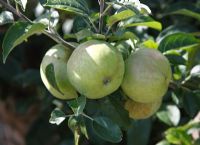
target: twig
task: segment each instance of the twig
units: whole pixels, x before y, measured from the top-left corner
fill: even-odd
[[[99,18],[100,16],[99,21],[99,33],[102,33],[103,23],[103,15],[102,15],[104,11],[104,7],[105,5],[104,0],[100,0],[100,11]]]
[[[91,121],[95,120],[93,118],[84,113],[82,113],[83,116],[91,120]]]
[[[193,91],[188,88],[183,86],[183,85],[175,83],[176,82],[170,81],[169,87],[174,90],[178,88],[182,88],[181,89],[187,92],[190,92]]]
[[[77,48],[72,44],[68,42],[67,42],[63,39],[59,36],[61,35],[52,34],[50,31],[44,30],[43,33],[44,34],[51,38],[58,43],[61,43],[66,46],[72,49],[73,49]],[[20,18],[30,23],[31,24],[33,24],[33,22],[28,18],[20,12],[17,12],[15,8],[14,8],[10,5],[5,2],[3,1],[5,0],[0,0],[0,3],[7,9],[13,13]]]
[[[96,32],[98,32],[98,29],[95,25],[90,18],[91,17],[88,18],[89,20]]]

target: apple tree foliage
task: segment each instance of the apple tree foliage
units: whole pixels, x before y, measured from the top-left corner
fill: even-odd
[[[194,133],[200,131],[200,120],[196,119],[200,110],[200,41],[199,37],[200,7],[200,1],[189,1],[175,2],[160,0],[150,1],[144,0],[140,2],[139,0],[98,0],[94,1],[86,0],[38,0],[33,2],[26,0],[0,0],[0,17],[2,53],[2,64],[0,64],[0,80],[3,85],[13,88],[30,89],[31,87],[35,89],[37,93],[34,93],[42,103],[42,114],[47,119],[46,112],[50,116],[49,123],[61,126],[57,131],[64,130],[66,134],[73,133],[74,139],[69,135],[63,137],[58,144],[62,145],[67,144],[86,144],[105,145],[109,144],[130,145],[145,145],[149,144],[166,145],[170,145],[174,144],[179,145],[196,145],[200,143],[199,134],[196,138]],[[41,83],[38,69],[27,68],[26,65],[23,47],[28,45],[38,46],[34,43],[45,43],[46,47],[55,43],[61,43],[73,49],[77,46],[72,42],[80,43],[92,39],[96,39],[106,41],[113,44],[122,52],[124,59],[128,57],[132,49],[141,48],[152,48],[157,49],[165,55],[170,62],[173,74],[173,78],[170,84],[162,105],[158,112],[151,118],[143,120],[134,120],[130,119],[121,102],[123,97],[120,89],[106,97],[98,100],[90,100],[85,98],[85,96],[80,96],[76,99],[68,101],[55,100],[44,88]],[[43,121],[37,130],[46,135],[42,136],[48,140],[51,135],[50,132],[45,132],[47,126]],[[34,13],[31,5],[37,3]],[[26,103],[21,109],[25,109],[31,103]],[[37,137],[33,137],[34,143],[40,145],[37,141]],[[30,57],[36,61],[42,61],[38,58]],[[45,53],[41,47],[38,51]],[[9,95],[0,91],[1,95]],[[51,109],[51,113],[47,111],[47,107]],[[63,124],[68,124],[69,129]],[[29,102],[26,98],[24,102]],[[27,140],[31,140],[28,135]]]

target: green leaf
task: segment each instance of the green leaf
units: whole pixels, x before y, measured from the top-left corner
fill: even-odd
[[[117,143],[121,141],[122,139],[122,133],[118,125],[113,122],[107,118],[105,117],[96,117],[98,118],[94,118],[92,125],[93,125],[93,128],[96,134],[100,137],[105,140],[113,143]]]
[[[158,48],[158,44],[153,40],[151,39],[147,39],[149,40],[144,41],[142,44],[143,47],[148,48],[152,48],[157,49]]]
[[[87,21],[85,17],[77,16],[74,18],[73,28],[73,32],[76,33],[82,30],[88,28],[86,29],[91,29],[91,26],[89,22],[88,23],[88,19]]]
[[[191,136],[188,135],[186,131],[183,131],[178,128],[170,128],[170,129],[166,131],[166,137],[167,141],[173,144],[189,145],[193,144],[192,143],[192,139]]]
[[[129,39],[134,43],[135,40],[139,40],[139,39],[134,33],[129,31],[120,30],[115,33],[114,34],[114,35],[109,36],[109,41],[114,42],[112,41],[116,41],[129,40]]]
[[[194,47],[193,47],[189,49],[187,49],[188,53],[188,57],[187,68],[187,70],[193,69],[191,68],[195,66],[195,65],[200,64],[200,47],[198,46]]]
[[[163,39],[162,40],[159,45],[158,49],[162,52],[163,52],[173,49],[177,49],[184,48],[193,47],[199,45],[199,40],[197,39],[193,36],[189,34],[183,33],[177,33],[169,35]]]
[[[51,114],[50,120],[48,121],[52,124],[54,124],[58,125],[62,123],[65,119],[66,117],[65,113],[58,108],[57,108],[53,110]]]
[[[198,31],[198,29],[193,26],[189,24],[175,24],[177,25],[172,25],[161,31],[161,32],[157,38],[158,39],[156,39],[158,43],[163,39],[169,35],[176,33],[194,33]]]
[[[119,125],[119,126],[125,128],[123,129],[128,129],[130,126],[131,122],[127,111],[125,110],[123,105],[120,100],[118,100],[117,96],[117,92],[116,94],[112,94],[114,95],[110,97],[100,104],[100,108],[103,114],[104,115],[105,115],[111,119],[113,119],[111,120]]]
[[[147,16],[140,15],[138,16],[134,16],[126,20],[119,23],[119,27],[123,27],[125,28],[137,26],[144,26],[155,29],[160,31],[161,29],[162,31],[162,26],[160,22],[153,20],[151,17]]]
[[[151,132],[152,122],[150,119],[144,119],[146,120],[136,121],[132,121],[132,123],[127,133],[127,145],[147,145],[149,141]]]
[[[132,10],[128,9],[123,11],[122,11],[109,17],[107,21],[107,26],[111,27],[114,23],[115,25],[115,23],[128,18],[134,16],[135,14]]]
[[[163,140],[159,142],[155,145],[170,145],[170,144],[167,140]]]
[[[199,92],[197,94],[192,92],[186,92],[188,93],[184,93],[183,96],[183,102],[182,100],[183,104],[183,107],[186,112],[190,117],[194,117],[198,112],[200,109],[200,96],[198,96]]]
[[[82,96],[79,97],[71,101],[68,101],[68,105],[70,106],[73,111],[75,115],[76,116],[80,116],[78,115],[82,114],[86,104],[86,97]]]
[[[174,53],[168,53],[164,55],[167,57],[171,64],[178,65],[185,65],[186,63],[186,61],[180,53],[176,53],[172,52]]]
[[[163,122],[171,126],[171,125],[175,126],[178,125],[181,115],[180,117],[180,112],[179,108],[175,105],[166,105],[163,110],[162,108],[161,111],[157,112],[157,114],[156,114],[159,119]]]
[[[68,121],[68,125],[70,129],[71,129],[74,134],[75,134],[75,132],[81,133],[80,132],[88,139],[88,135],[85,122],[84,118],[82,116],[76,117],[78,116],[71,116]]]
[[[182,81],[182,85],[187,88],[193,90],[198,90],[200,87],[200,65],[197,65],[193,67],[190,72],[189,76],[185,78],[186,79]]]
[[[64,95],[60,90],[58,86],[56,81],[55,74],[54,65],[51,63],[48,65],[47,66],[45,69],[45,74],[49,83],[59,92],[63,95]]]
[[[82,29],[82,30],[76,33],[75,35],[77,39],[77,41],[80,41],[88,37],[91,37],[93,34],[93,32],[87,29]]]
[[[4,11],[0,13],[0,26],[8,23],[13,23],[14,22],[14,18],[12,13],[8,11]]]
[[[129,45],[129,41],[128,43],[125,39],[124,41],[118,41],[120,42],[116,43],[115,47],[120,51],[118,52],[121,52],[123,56],[123,59],[126,60],[129,56],[131,53],[132,49],[130,43]]]
[[[40,23],[36,23],[31,25],[30,23],[26,22],[16,22],[10,27],[5,35],[2,46],[3,48],[3,62],[5,63],[6,60],[9,54],[13,49],[15,47],[20,44],[24,41],[27,40],[28,37],[34,34],[41,32],[45,29],[45,25],[44,25]]]
[[[89,12],[89,9],[87,4],[85,0],[43,0],[42,4],[44,5],[42,6],[63,10],[67,12],[73,13],[84,16],[88,16]]]
[[[198,8],[195,4],[188,2],[189,3],[185,2],[178,2],[180,3],[176,3],[170,6],[169,8],[166,12],[167,15],[172,14],[178,14],[191,17],[196,19],[200,21],[200,8]]]

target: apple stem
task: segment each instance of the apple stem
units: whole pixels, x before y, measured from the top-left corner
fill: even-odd
[[[58,43],[60,43],[72,49],[73,49],[77,48],[72,44],[68,42],[66,42],[62,37],[61,39],[60,35],[54,34],[47,30],[44,30],[42,33],[49,37]],[[33,22],[27,17],[18,10],[16,10],[12,5],[11,7],[10,3],[6,3],[4,0],[0,0],[0,3],[7,9],[23,20],[24,20],[30,23],[31,24],[33,24]]]
[[[102,33],[103,23],[103,15],[105,3],[104,0],[100,0],[99,3],[100,7],[100,11],[99,18],[100,16],[99,21],[99,33]]]

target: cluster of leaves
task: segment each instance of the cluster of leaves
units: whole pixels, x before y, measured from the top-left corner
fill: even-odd
[[[190,131],[193,129],[200,129],[199,124],[194,123],[185,123],[193,119],[200,109],[200,45],[198,28],[200,17],[200,7],[197,5],[183,2],[170,5],[170,9],[165,6],[165,11],[162,16],[164,18],[160,21],[170,18],[171,23],[163,25],[166,29],[162,30],[162,24],[150,16],[151,11],[149,7],[141,3],[137,0],[131,1],[121,1],[115,0],[105,1],[106,6],[103,12],[97,12],[89,8],[88,3],[84,0],[39,0],[40,4],[46,8],[45,12],[32,21],[18,13],[23,19],[23,21],[14,21],[13,13],[6,11],[2,11],[0,15],[0,26],[9,23],[13,23],[8,30],[5,35],[2,46],[3,50],[3,61],[5,62],[8,56],[13,49],[34,34],[42,33],[50,37],[57,42],[74,47],[67,41],[71,41],[80,43],[90,39],[98,39],[107,41],[114,44],[122,53],[125,60],[134,48],[155,48],[162,52],[170,61],[173,73],[173,80],[170,85],[169,90],[164,99],[163,105],[153,118],[140,121],[136,121],[130,120],[126,111],[124,110],[122,101],[123,95],[120,90],[103,99],[96,101],[87,100],[84,96],[78,97],[77,99],[67,102],[57,101],[56,107],[51,114],[50,123],[59,125],[68,117],[68,125],[74,134],[76,145],[80,140],[80,135],[82,134],[96,144],[106,144],[106,141],[114,143],[118,143],[122,140],[123,134],[127,134],[127,144],[131,145],[135,144],[144,145],[148,143],[153,125],[156,121],[165,124],[165,129],[169,128],[165,133],[166,136],[158,145],[179,144],[188,145],[200,142],[192,138]],[[67,14],[73,15],[74,23],[71,34],[64,34],[63,38],[57,33],[59,14]],[[25,11],[27,2],[26,0],[16,0],[14,4],[21,6],[22,10]],[[18,77],[18,79],[23,79],[22,77],[27,75],[29,79],[32,73],[26,71],[26,74]],[[187,20],[177,16],[177,14],[187,16]],[[192,22],[196,22],[193,27],[190,26]],[[152,5],[151,1],[146,4]],[[158,31],[160,32],[157,37]]]

